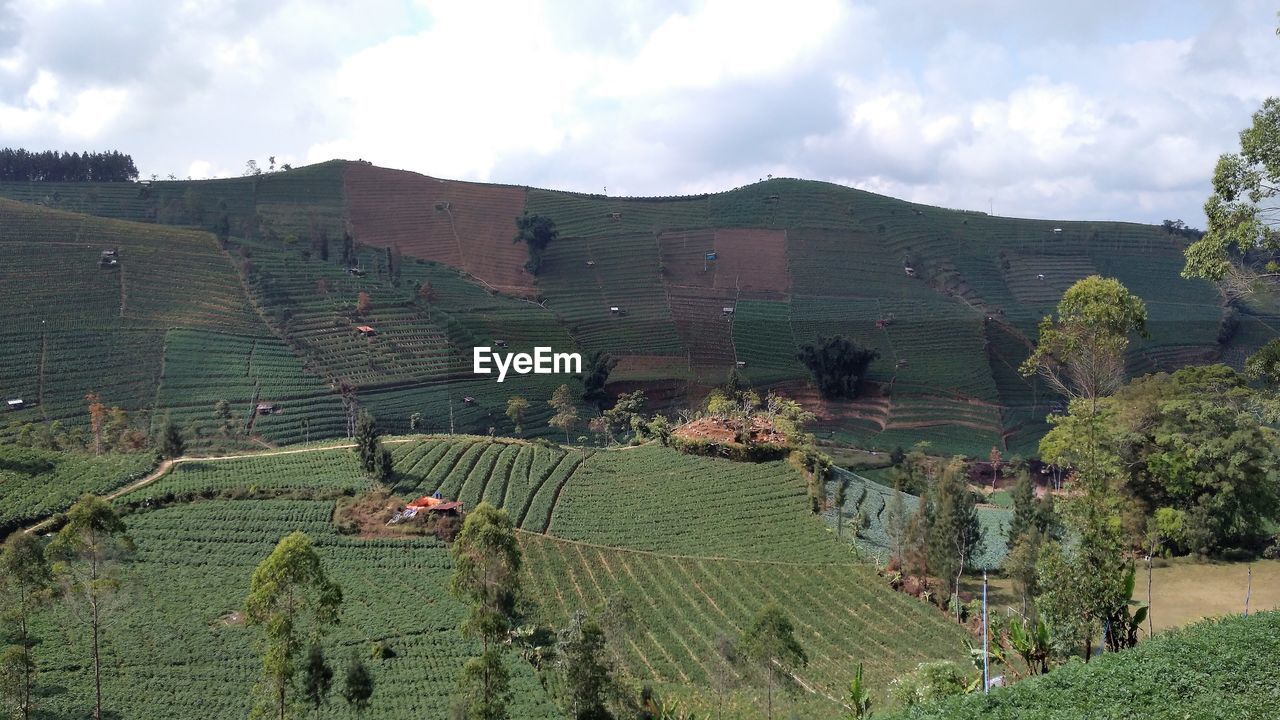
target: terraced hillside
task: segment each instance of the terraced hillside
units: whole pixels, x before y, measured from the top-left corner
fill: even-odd
[[[993,445],[1011,453],[1032,453],[1055,397],[1015,371],[1035,340],[1036,324],[1072,282],[1095,272],[1117,277],[1148,302],[1152,337],[1133,343],[1128,367],[1133,374],[1222,359],[1236,364],[1275,333],[1270,303],[1228,311],[1212,285],[1179,278],[1184,240],[1152,225],[1025,220],[921,206],[829,183],[776,179],[710,195],[670,198],[621,198],[442,180],[358,162],[335,161],[293,170],[225,180],[136,183],[0,183],[0,194],[38,205],[109,217],[203,228],[226,240],[227,255],[210,236],[55,214],[36,228],[31,205],[5,204],[0,236],[11,255],[6,285],[31,308],[56,308],[49,319],[29,312],[6,337],[0,383],[6,393],[36,397],[43,411],[13,418],[69,418],[97,375],[115,378],[111,401],[135,409],[168,408],[172,397],[155,398],[168,329],[216,330],[243,337],[279,339],[332,395],[345,386],[395,431],[408,431],[410,415],[421,414],[431,430],[511,431],[501,411],[512,393],[535,399],[537,432],[545,431],[545,399],[559,382],[527,378],[501,386],[468,375],[469,346],[503,340],[516,350],[537,344],[615,354],[614,389],[648,388],[657,406],[672,410],[692,402],[735,367],[746,382],[812,399],[808,374],[795,358],[799,345],[840,332],[877,351],[867,399],[822,405],[827,442],[885,449],[926,438],[940,451],[985,455]],[[199,268],[189,253],[150,264],[161,273],[150,282],[137,261],[100,272],[94,263],[99,246],[129,234],[136,254],[150,237],[180,238],[164,247],[202,246]],[[290,398],[300,412],[263,423],[265,441],[285,442],[313,436],[337,433],[332,399]],[[512,242],[514,217],[525,211],[552,217],[559,231],[536,278],[522,270],[526,249]],[[41,385],[41,366],[72,380],[66,393]],[[77,242],[87,238],[83,257],[67,255],[55,243]],[[92,359],[77,357],[74,347],[103,347]],[[75,303],[56,278],[74,277]],[[248,401],[241,390],[232,401],[240,418]],[[34,327],[58,319],[58,334]],[[366,338],[355,329],[366,324],[377,332]],[[198,410],[173,406],[183,418]],[[358,311],[361,292],[371,303]]]
[[[618,640],[620,671],[630,682],[650,684],[704,713],[720,708],[736,717],[762,718],[763,696],[718,650],[722,639],[737,639],[762,604],[776,601],[790,613],[811,662],[799,675],[805,689],[785,704],[801,717],[836,718],[843,708],[836,702],[858,662],[877,689],[921,660],[963,657],[965,632],[935,610],[893,590],[807,511],[802,478],[784,462],[750,466],[680,454],[656,446],[588,452],[541,443],[472,436],[414,436],[385,439],[397,460],[391,490],[406,499],[432,490],[470,503],[485,499],[505,505],[519,521],[529,622],[562,627],[576,610],[594,611],[620,592],[631,600],[633,618]],[[293,499],[358,493],[370,488],[350,447],[329,445],[216,459],[180,461],[161,479],[118,499],[139,552],[131,573],[129,602],[120,608],[108,632],[105,683],[106,705],[125,716],[187,718],[243,714],[258,667],[252,644],[257,633],[237,618],[253,566],[288,532],[301,529],[314,538],[329,574],[342,584],[345,600],[341,624],[325,642],[330,656],[340,658],[385,639],[397,657],[372,662],[379,688],[369,718],[435,717],[444,714],[462,661],[477,649],[457,634],[463,611],[446,591],[450,562],[445,547],[434,540],[340,535],[332,523],[333,500]],[[43,623],[42,686],[68,689],[41,701],[54,714],[71,714],[85,705],[84,634],[58,610]],[[517,698],[513,716],[562,717],[542,685],[531,666],[513,655],[509,659]]]

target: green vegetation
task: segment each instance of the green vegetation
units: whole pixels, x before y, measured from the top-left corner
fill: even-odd
[[[989,695],[975,694],[884,716],[890,718],[966,720],[970,718],[994,719],[1035,717],[1051,720],[1085,717],[1108,718],[1139,717],[1163,718],[1206,717],[1242,720],[1265,716],[1275,707],[1274,689],[1280,681],[1275,658],[1280,657],[1280,612],[1265,612],[1246,617],[1238,616],[1199,624],[1163,634],[1126,652],[1105,655],[1089,663],[1070,663],[1041,677],[1028,679],[1007,688],[995,689]]]
[[[145,453],[93,455],[85,453],[67,453],[0,445],[0,536],[21,525],[30,523],[66,509],[85,493],[105,494],[144,476],[155,465],[154,456]]]
[[[801,344],[799,358],[809,369],[820,392],[824,397],[852,399],[857,397],[861,390],[865,371],[868,365],[879,356],[878,352],[857,346],[846,337],[837,335],[831,338],[820,336],[815,343]]]

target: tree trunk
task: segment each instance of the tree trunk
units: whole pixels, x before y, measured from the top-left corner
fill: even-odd
[[[23,671],[24,675],[21,708],[21,713],[23,720],[29,720],[31,708],[31,696],[33,684],[33,672],[30,666],[30,656],[31,648],[27,628],[26,607],[26,594],[24,589],[20,600],[23,613],[20,622],[20,640],[22,644],[24,664]]]
[[[95,703],[93,720],[101,720],[102,714],[101,673],[101,665],[99,635],[100,626],[98,589],[98,551],[95,533],[90,533],[90,541],[91,553],[90,557],[91,579],[90,592],[89,596],[90,600],[92,635],[92,652],[94,667]]]

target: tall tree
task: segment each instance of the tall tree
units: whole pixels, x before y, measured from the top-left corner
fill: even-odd
[[[53,563],[53,570],[62,587],[73,617],[89,628],[93,667],[95,697],[93,715],[94,720],[102,719],[102,677],[101,641],[113,599],[121,587],[120,564],[134,550],[126,526],[110,504],[96,496],[86,495],[69,510],[66,523],[46,549],[46,555]]]
[[[508,399],[505,414],[512,421],[515,434],[519,435],[523,433],[524,424],[530,404],[528,400],[521,396],[513,396]]]
[[[554,392],[548,403],[555,412],[553,416],[549,421],[549,425],[563,430],[566,435],[566,445],[570,440],[570,432],[579,419],[578,409],[574,401],[568,385],[562,384]]]
[[[610,374],[619,361],[608,353],[601,351],[596,351],[589,354],[584,365],[584,370],[582,378],[584,390],[582,397],[584,402],[595,404],[598,409],[602,409],[607,397],[605,388]]]
[[[767,693],[767,718],[773,719],[773,696],[776,687],[791,687],[795,671],[807,664],[809,658],[795,637],[793,624],[778,605],[770,603],[762,608],[744,633],[740,644],[743,657],[753,664],[765,681]]]
[[[1146,335],[1147,312],[1144,303],[1117,280],[1094,275],[1076,282],[1064,294],[1057,307],[1056,316],[1045,317],[1040,323],[1039,339],[1035,350],[1020,369],[1024,375],[1040,374],[1057,391],[1071,399],[1083,398],[1093,404],[1100,398],[1111,394],[1122,384],[1124,377],[1124,358],[1131,334]]]
[[[809,369],[820,392],[825,398],[856,398],[860,392],[867,368],[871,362],[880,356],[877,351],[861,347],[842,334],[832,337],[820,336],[816,342],[802,345],[797,357]]]
[[[544,251],[549,244],[558,238],[558,231],[553,220],[549,217],[526,212],[514,220],[517,230],[512,243],[526,243],[528,252],[528,260],[524,266],[527,271],[534,275],[539,272]]]
[[[959,582],[966,568],[971,567],[973,558],[982,552],[984,541],[976,510],[976,499],[967,485],[963,460],[956,459],[947,466],[938,477],[928,497],[930,522],[928,530],[929,542],[929,565],[934,572],[952,583],[956,617],[959,621]]]
[[[4,650],[5,658],[0,672],[13,681],[0,683],[0,693],[16,711],[16,716],[25,720],[31,717],[34,707],[34,684],[36,669],[34,654],[35,641],[31,629],[31,621],[47,604],[51,596],[53,576],[37,535],[19,531],[9,535],[0,551],[0,627],[10,643]]]
[[[512,627],[520,579],[521,553],[512,522],[507,512],[484,502],[468,515],[450,551],[455,567],[450,583],[450,592],[468,606],[468,615],[462,627],[463,633],[482,642],[482,655],[467,662],[460,679],[466,717],[478,720],[500,720],[507,717],[508,679],[501,648]]]
[[[186,447],[186,443],[180,429],[170,420],[166,420],[161,432],[161,438],[159,451],[161,456],[165,458],[172,459],[180,457],[184,454]]]
[[[343,598],[341,588],[329,579],[309,537],[300,531],[295,531],[281,540],[269,556],[256,567],[252,575],[249,594],[245,602],[245,613],[248,624],[263,627],[263,659],[261,681],[255,689],[259,697],[250,717],[257,718],[276,717],[283,720],[291,715],[290,692],[297,669],[297,659],[306,643],[316,643],[328,627],[336,623]]]
[[[569,697],[571,713],[574,720],[612,720],[613,714],[608,710],[607,702],[615,683],[612,663],[609,659],[605,631],[597,624],[579,612],[574,614],[569,626],[562,633],[560,656],[562,660]]]
[[[1240,133],[1240,152],[1225,154],[1219,158],[1212,180],[1213,192],[1203,206],[1209,224],[1204,235],[1186,249],[1183,276],[1205,278],[1222,284],[1231,296],[1245,295],[1274,284],[1280,273],[1275,252],[1280,249],[1280,203],[1276,200],[1280,192],[1280,97],[1269,97],[1253,116],[1251,126]]]
[[[107,420],[108,409],[105,404],[101,402],[100,396],[95,392],[89,392],[85,397],[89,415],[91,432],[93,439],[95,455],[101,454],[104,426]]]
[[[355,440],[356,450],[360,458],[361,466],[367,476],[372,477],[376,474],[381,447],[380,442],[380,432],[372,415],[365,410],[361,410],[356,423]]]

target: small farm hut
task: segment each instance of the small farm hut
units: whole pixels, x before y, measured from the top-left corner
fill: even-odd
[[[457,515],[463,513],[464,505],[461,501],[446,501],[437,494],[432,496],[423,496],[409,503],[406,509],[413,509],[419,512],[427,512],[451,515]]]

